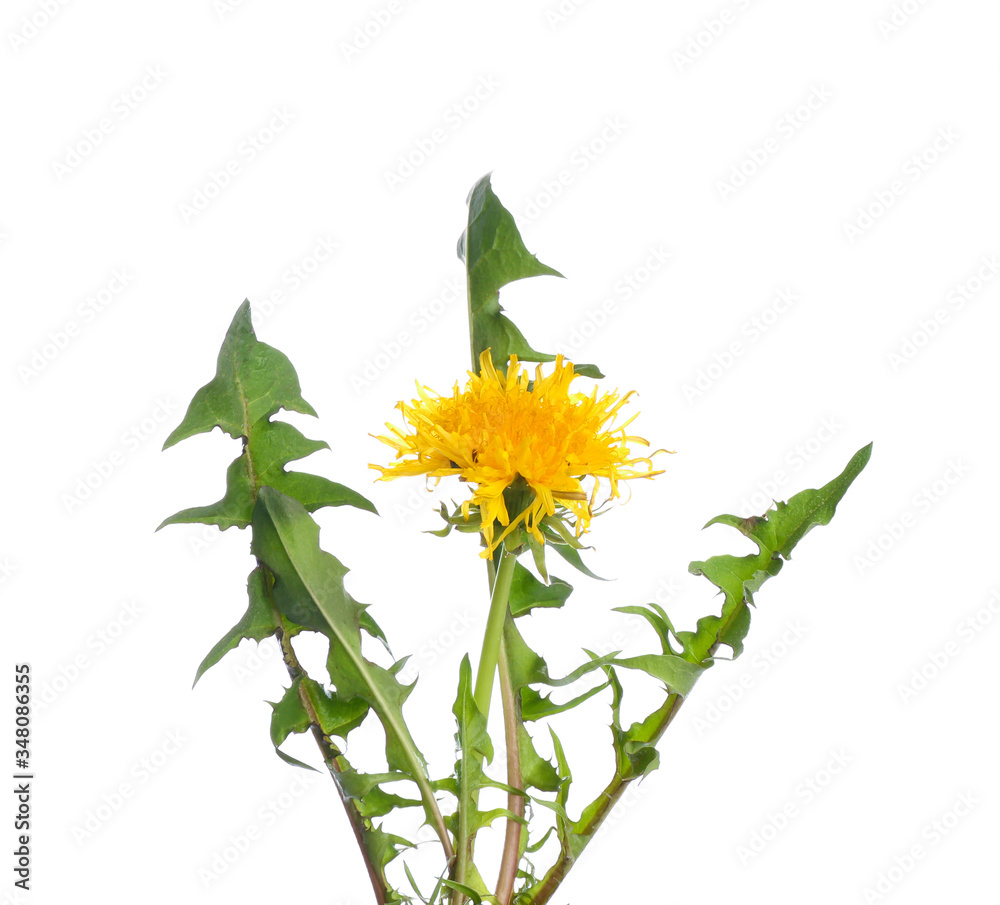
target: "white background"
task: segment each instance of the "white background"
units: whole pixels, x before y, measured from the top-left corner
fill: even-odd
[[[730,528],[698,529],[717,512],[749,513],[836,475],[856,449],[874,439],[874,455],[830,526],[810,533],[779,578],[761,591],[744,658],[707,673],[664,740],[662,765],[585,855],[553,901],[870,902],[979,901],[993,875],[997,819],[995,702],[997,431],[998,80],[996,4],[979,2],[572,2],[216,3],[50,3],[10,0],[0,17],[3,144],[0,274],[8,323],[2,334],[6,493],[1,534],[4,663],[31,662],[34,673],[34,891],[24,901],[369,903],[372,895],[329,779],[283,765],[267,740],[269,709],[287,679],[272,647],[245,644],[190,690],[199,660],[245,609],[247,534],[155,525],[172,511],[217,500],[238,444],[216,431],[159,452],[194,391],[212,376],[218,347],[240,301],[253,301],[259,337],[289,354],[320,420],[292,419],[332,447],[302,465],[363,490],[383,514],[322,510],[323,543],[353,569],[349,581],[422,676],[406,711],[436,776],[450,771],[457,661],[481,642],[487,589],[472,537],[431,538],[436,499],[462,498],[457,484],[428,497],[420,480],[373,485],[369,464],[389,454],[373,438],[415,381],[447,391],[469,364],[462,270],[454,251],[470,186],[488,170],[533,252],[566,275],[512,285],[501,299],[532,344],[600,364],[611,386],[638,390],[639,432],[676,452],[659,479],[634,485],[631,502],[594,523],[590,561],[607,585],[555,570],[578,587],[567,606],[525,628],[558,673],[581,662],[580,647],[651,651],[656,640],[609,608],[659,598],[683,628],[717,604],[707,582],[685,574],[689,560],[748,547]],[[610,777],[606,696],[555,723],[571,748],[580,808]],[[248,850],[210,878],[213,863],[252,828],[260,832]],[[493,880],[496,847],[483,835],[484,874]],[[627,720],[656,702],[632,690]],[[309,738],[288,747],[316,763]],[[10,699],[4,769],[12,768]],[[438,863],[429,844],[420,869]],[[793,810],[779,833],[773,815]]]

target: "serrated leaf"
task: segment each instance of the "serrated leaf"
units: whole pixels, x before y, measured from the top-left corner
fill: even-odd
[[[443,879],[440,884],[445,887],[461,893],[470,899],[476,905],[482,905],[483,899],[479,891],[470,886],[447,879]],[[487,889],[480,876],[479,881],[479,887],[483,892]]]
[[[366,818],[384,816],[396,808],[415,807],[422,807],[422,800],[404,798],[381,788],[382,783],[409,779],[407,775],[391,773],[371,774],[362,774],[355,771],[345,771],[337,774],[336,779],[346,797],[353,799],[357,802],[358,811]]]
[[[559,775],[552,763],[539,755],[530,736],[523,724],[518,726],[522,781],[526,789],[533,788],[543,791],[554,792],[558,790],[560,783]]]
[[[272,709],[272,713],[270,733],[271,740],[277,750],[289,735],[302,733],[308,730],[311,724],[311,718],[305,709],[300,698],[299,691],[301,677],[296,677],[278,702],[269,702]]]
[[[557,608],[562,606],[573,590],[571,585],[561,579],[553,577],[548,585],[543,584],[525,567],[517,562],[513,575],[509,601],[509,605],[512,616],[517,617],[522,616],[537,608]]]
[[[374,505],[359,493],[319,475],[286,471],[283,466],[289,462],[303,458],[318,450],[330,448],[326,442],[309,440],[290,423],[265,421],[250,426],[250,438],[240,456],[231,463],[227,471],[225,496],[214,504],[182,510],[164,520],[157,530],[169,524],[186,523],[214,524],[224,530],[230,527],[246,528],[250,523],[257,487],[261,485],[271,486],[298,500],[310,513],[322,507],[351,506],[376,513]]]
[[[315,416],[315,410],[302,398],[298,378],[288,358],[276,349],[257,340],[252,324],[250,305],[248,299],[239,308],[229,328],[218,357],[216,377],[196,392],[181,423],[168,437],[164,444],[165,449],[188,437],[219,427],[235,439],[246,436],[250,425],[274,414],[281,408]]]
[[[238,623],[230,629],[211,650],[198,667],[193,685],[197,683],[205,672],[220,661],[228,652],[234,649],[245,639],[259,642],[275,633],[280,627],[270,604],[266,587],[266,577],[263,569],[257,567],[249,575],[247,585],[249,603],[248,608]]]
[[[613,611],[627,614],[638,615],[646,619],[652,626],[660,640],[663,653],[668,654],[674,653],[669,640],[675,633],[672,624],[660,607],[653,602],[645,606],[630,606],[614,607]]]
[[[593,687],[582,694],[561,704],[554,702],[549,695],[542,695],[533,688],[524,688],[521,693],[522,705],[522,717],[526,723],[535,721],[570,710],[602,691],[607,686],[602,684]]]
[[[705,525],[725,524],[735,527],[756,543],[759,552],[740,557],[729,555],[715,556],[704,562],[693,561],[688,568],[692,574],[703,575],[723,592],[725,598],[720,616],[710,615],[699,620],[695,632],[679,632],[676,637],[685,648],[685,656],[696,663],[707,658],[719,642],[732,648],[734,658],[741,654],[750,619],[748,606],[753,604],[753,595],[767,579],[777,574],[795,546],[813,527],[828,524],[835,513],[837,505],[869,460],[872,448],[870,443],[854,455],[842,473],[821,488],[806,490],[794,495],[788,502],[778,502],[762,516],[745,519],[730,515],[717,516]]]
[[[244,528],[250,523],[258,486],[269,485],[298,500],[311,512],[321,507],[348,505],[376,513],[374,505],[361,494],[324,477],[285,469],[286,465],[330,446],[325,442],[308,439],[294,425],[269,420],[280,408],[315,415],[314,410],[301,396],[297,375],[286,355],[257,340],[251,324],[249,303],[244,302],[233,320],[219,354],[216,377],[196,393],[181,424],[168,436],[164,449],[188,437],[219,427],[232,437],[244,439],[243,452],[227,469],[225,497],[210,505],[185,509],[165,519],[157,528],[179,523],[213,524],[224,530],[233,527]]]
[[[493,745],[487,730],[487,721],[475,701],[473,690],[471,664],[467,653],[461,662],[456,700],[452,710],[457,722],[456,741],[459,755],[455,765],[456,790],[458,801],[453,828],[456,838],[469,840],[470,849],[477,831],[488,824],[483,822],[484,814],[478,807],[478,794],[482,789],[492,785],[483,768],[483,761],[491,764],[494,754]]]
[[[614,666],[640,670],[663,682],[671,693],[687,696],[704,670],[703,666],[689,661],[676,654],[649,654],[614,660]]]
[[[408,775],[419,787],[428,818],[445,839],[444,826],[427,777],[425,763],[403,719],[402,706],[413,687],[401,684],[392,672],[366,659],[361,649],[361,617],[366,607],[353,599],[344,588],[344,578],[348,570],[331,554],[321,549],[319,543],[319,527],[300,503],[271,487],[260,488],[254,511],[252,551],[274,576],[273,598],[280,612],[296,624],[322,632],[330,639],[330,654],[327,663],[331,679],[339,694],[346,699],[358,697],[367,702],[375,712],[385,730],[387,762],[391,770]]]
[[[466,263],[473,367],[478,369],[480,353],[489,348],[496,368],[505,369],[510,356],[516,354],[521,361],[544,362],[554,361],[556,356],[532,349],[521,332],[503,313],[499,300],[499,292],[502,287],[517,280],[540,275],[562,276],[559,272],[541,263],[525,247],[512,215],[505,209],[492,189],[489,174],[479,180],[471,191],[468,200],[468,225],[459,242],[458,255]],[[604,376],[595,365],[575,364],[576,373],[589,377],[599,378]]]

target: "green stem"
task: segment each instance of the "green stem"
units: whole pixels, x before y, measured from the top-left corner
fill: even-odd
[[[505,621],[507,614],[509,597],[517,556],[501,548],[501,558],[493,583],[490,608],[477,675],[474,693],[474,699],[484,717],[488,717]]]
[[[350,769],[350,765],[329,738],[323,732],[314,702],[306,690],[306,685],[299,683],[300,699],[310,719],[310,728],[344,807],[362,855],[374,892],[377,905],[386,905],[389,890],[368,846],[366,819],[360,814],[354,801],[346,797],[334,774]],[[280,645],[284,662],[292,681],[308,679],[308,674],[301,664],[293,648],[286,624],[269,595],[269,600],[274,618],[280,627],[275,633]]]
[[[519,694],[513,685],[505,641],[501,640],[498,664],[504,717],[507,758],[507,784],[515,789],[523,789],[523,783],[520,758],[520,743],[519,736],[521,721]],[[512,897],[520,856],[522,824],[512,817],[507,817],[505,840],[495,895],[500,905],[509,905]],[[525,809],[524,795],[508,792],[508,809],[517,817],[523,818]]]
[[[570,833],[577,837],[575,850],[570,850],[568,837],[563,839],[559,858],[539,884],[531,890],[529,901],[533,905],[546,905],[579,856],[592,839],[609,813],[620,799],[630,782],[637,778],[635,774],[624,776],[617,773],[604,790],[584,812],[591,814],[586,823],[579,822],[570,826]],[[686,698],[672,692],[655,713],[655,728],[650,738],[649,744],[657,745],[671,723]],[[730,625],[739,617],[747,605],[745,598],[719,627],[712,641],[692,651],[698,663],[704,664],[713,657],[719,645],[719,639]]]

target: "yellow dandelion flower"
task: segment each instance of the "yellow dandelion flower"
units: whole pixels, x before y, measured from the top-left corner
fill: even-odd
[[[533,384],[515,356],[511,357],[506,375],[496,371],[488,349],[480,357],[481,374],[470,373],[464,391],[456,384],[449,398],[417,384],[419,398],[397,404],[409,429],[386,424],[391,434],[376,437],[396,450],[396,462],[389,466],[372,465],[385,481],[416,474],[439,478],[454,475],[476,486],[472,497],[461,504],[465,518],[477,506],[486,548],[482,555],[488,558],[507,535],[522,524],[535,540],[545,543],[540,526],[546,516],[571,513],[577,536],[588,530],[601,477],[609,481],[609,499],[619,497],[619,481],[656,476],[650,457],[633,457],[628,444],[650,445],[645,439],[625,433],[634,416],[616,428],[612,423],[633,394],[569,392],[575,375],[573,365],[558,356],[548,377],[538,365]],[[524,488],[521,511],[509,513],[505,491],[516,486]],[[580,481],[588,476],[595,479],[589,498]],[[495,528],[497,522],[503,529],[498,535]]]

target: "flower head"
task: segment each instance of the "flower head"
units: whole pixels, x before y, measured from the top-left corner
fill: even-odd
[[[454,475],[476,486],[472,497],[461,504],[464,517],[468,520],[471,506],[477,507],[486,546],[483,556],[488,558],[504,539],[520,525],[536,540],[545,543],[541,528],[545,517],[572,515],[577,536],[588,529],[601,477],[609,482],[609,499],[619,497],[620,480],[658,475],[649,457],[632,457],[630,442],[648,446],[647,440],[625,433],[634,416],[616,428],[612,424],[632,393],[621,396],[616,392],[569,392],[575,375],[573,365],[558,355],[553,372],[546,377],[538,365],[533,384],[514,355],[505,375],[495,368],[488,349],[480,357],[480,374],[471,373],[463,391],[456,383],[451,396],[440,396],[417,383],[419,398],[397,404],[409,428],[405,430],[387,423],[390,434],[376,438],[396,449],[396,462],[388,467],[372,465],[385,481],[412,474],[438,478]],[[595,479],[589,497],[580,481],[588,476]]]

